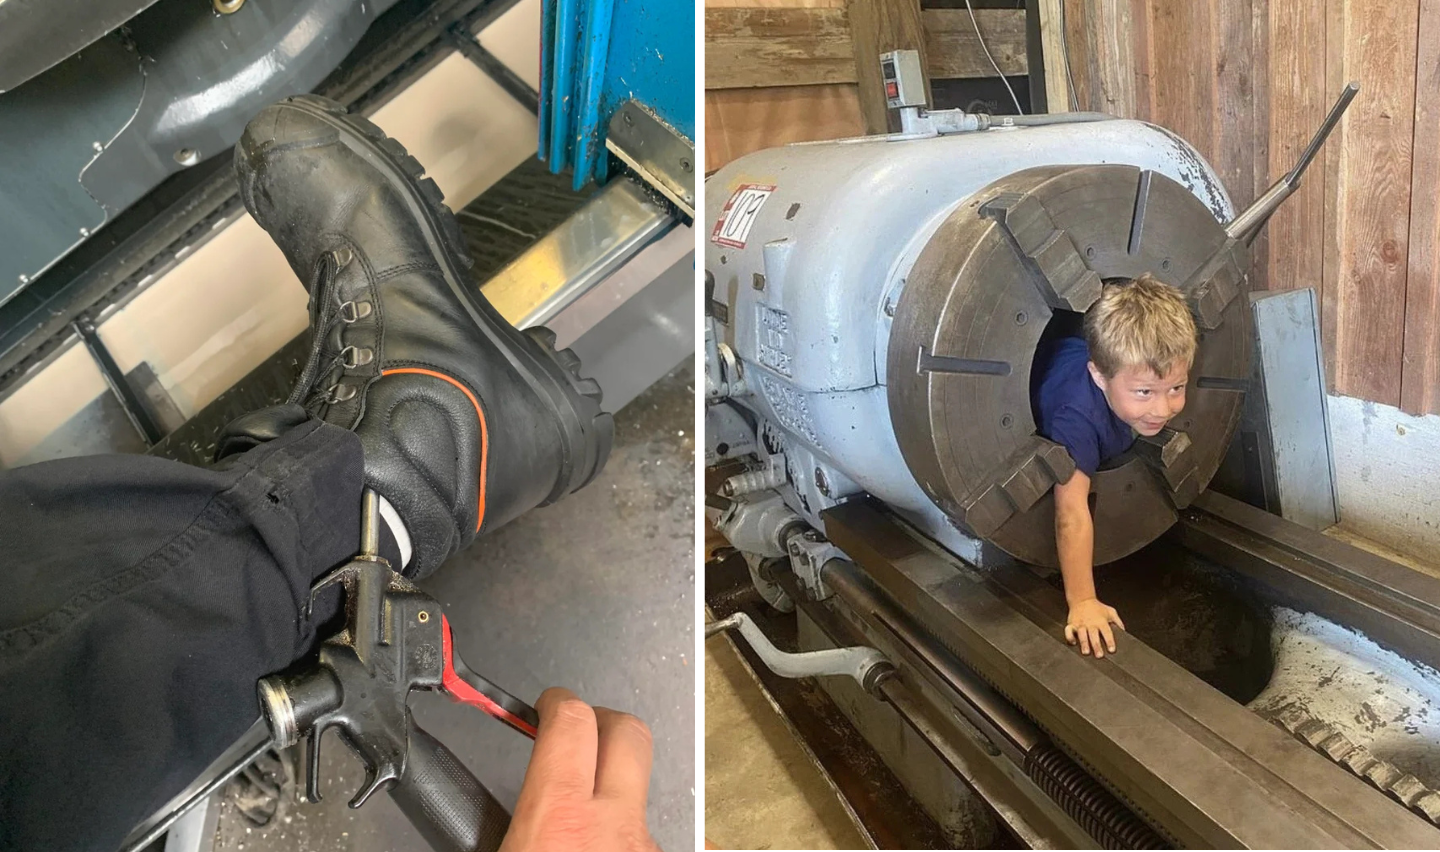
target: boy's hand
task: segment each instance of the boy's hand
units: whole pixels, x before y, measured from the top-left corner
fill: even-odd
[[[1066,641],[1072,645],[1078,642],[1082,654],[1090,654],[1093,647],[1096,658],[1102,658],[1107,650],[1113,654],[1117,650],[1111,623],[1124,630],[1124,625],[1115,609],[1094,598],[1089,598],[1070,605],[1065,632]]]

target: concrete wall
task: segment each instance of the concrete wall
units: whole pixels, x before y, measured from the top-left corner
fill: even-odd
[[[1412,416],[1388,405],[1342,396],[1328,397],[1337,492],[1342,527],[1426,563],[1440,563],[1440,415]]]

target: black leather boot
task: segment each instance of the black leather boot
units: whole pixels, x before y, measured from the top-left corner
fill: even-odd
[[[533,507],[548,504],[588,483],[604,465],[613,439],[613,420],[600,410],[601,388],[579,375],[580,363],[570,350],[555,351],[553,333],[538,327],[520,333],[492,308],[467,273],[470,263],[456,220],[420,164],[376,126],[330,100],[302,95],[266,108],[250,122],[234,153],[244,206],[277,243],[310,294],[311,351],[290,399],[315,416],[358,433],[364,447],[366,483],[391,503],[406,528],[414,553],[405,573],[422,577],[471,540]]]

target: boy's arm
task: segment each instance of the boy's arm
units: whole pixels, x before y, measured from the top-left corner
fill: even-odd
[[[1092,647],[1097,657],[1103,657],[1106,649],[1113,654],[1116,649],[1111,623],[1125,629],[1116,611],[1097,599],[1093,577],[1093,523],[1088,503],[1090,477],[1077,469],[1068,481],[1055,486],[1055,526],[1057,547],[1069,612],[1065,632],[1066,641],[1072,644],[1079,643],[1082,654],[1090,654]]]

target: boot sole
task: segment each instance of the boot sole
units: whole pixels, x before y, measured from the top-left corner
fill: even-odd
[[[563,454],[560,475],[544,506],[590,483],[605,465],[613,443],[614,426],[612,414],[601,410],[602,390],[594,379],[581,377],[581,361],[570,349],[556,350],[554,332],[539,326],[518,331],[491,306],[476,286],[471,294],[463,284],[474,280],[466,273],[473,266],[458,222],[435,182],[426,176],[424,167],[399,143],[363,117],[352,115],[341,104],[313,94],[290,97],[284,103],[334,127],[342,144],[374,166],[403,193],[453,294],[483,334],[487,336],[541,400],[546,400],[561,424]]]

